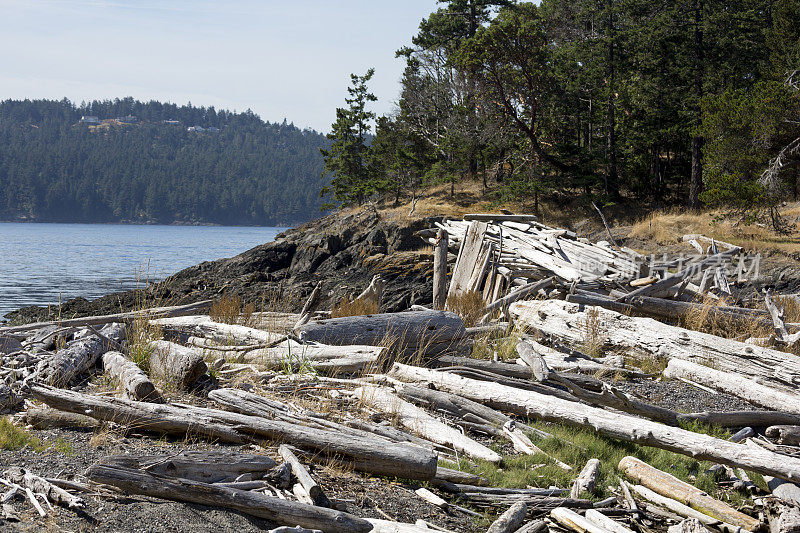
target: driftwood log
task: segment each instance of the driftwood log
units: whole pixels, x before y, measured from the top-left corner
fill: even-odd
[[[165,384],[173,385],[185,390],[190,388],[208,369],[203,357],[203,351],[198,348],[186,347],[169,341],[157,340],[150,342],[148,346],[151,351],[150,356],[150,365],[151,375],[160,380]]]
[[[446,231],[439,228],[434,246],[434,265],[433,288],[433,309],[442,311],[445,307],[448,289],[447,279],[448,263],[447,265],[448,245],[449,238]]]
[[[276,462],[265,455],[247,454],[225,450],[206,450],[202,451],[183,451],[177,454],[148,455],[138,456],[127,454],[107,456],[99,463],[106,466],[142,470],[157,475],[181,478],[206,483],[228,483],[234,481],[243,474],[250,474],[255,478],[265,477],[277,467]]]
[[[597,481],[599,477],[600,469],[599,470],[600,463],[598,459],[593,458],[589,460],[578,476],[573,484],[570,494],[571,498],[578,498],[582,492],[590,493],[594,491]]]
[[[44,494],[48,500],[72,509],[82,509],[86,506],[83,499],[73,495],[65,490],[54,485],[43,478],[25,470],[19,467],[11,467],[4,472],[3,476],[10,481],[19,485],[24,488],[36,493]]]
[[[523,502],[518,502],[514,504],[491,524],[486,533],[513,533],[523,525],[527,512],[527,505]]]
[[[99,422],[93,418],[80,414],[74,413],[70,413],[49,408],[29,408],[24,412],[23,417],[24,423],[38,429],[73,428],[94,429],[100,426]]]
[[[474,380],[443,372],[395,363],[390,373],[393,377],[406,381],[431,384],[437,388],[464,396],[496,408],[528,417],[582,427],[589,427],[602,434],[625,441],[665,449],[701,460],[705,459],[794,481],[800,481],[800,459],[777,454],[766,450],[758,450],[703,434],[697,433],[620,413],[616,413],[570,401],[529,391],[525,391],[493,383]]]
[[[281,456],[290,467],[292,472],[309,497],[313,504],[322,507],[331,507],[331,502],[324,493],[322,489],[311,476],[306,468],[288,446],[284,445],[280,445],[278,451]]]
[[[668,510],[682,517],[698,519],[703,524],[714,527],[728,533],[736,533],[742,530],[740,527],[725,523],[674,499],[662,495],[648,488],[641,485],[634,485],[630,487],[638,496],[644,499]]]
[[[215,321],[208,315],[197,315],[191,316],[165,318],[152,320],[151,323],[160,326],[164,332],[173,332],[200,337],[209,338],[223,345],[232,344],[240,344],[244,345],[255,344],[267,344],[278,341],[284,337],[280,334],[236,324],[228,324]]]
[[[247,352],[244,356],[245,361],[262,366],[268,369],[296,368],[305,365],[313,368],[323,373],[346,372],[357,372],[367,367],[377,365],[385,355],[387,349],[380,346],[350,345],[344,346],[332,346],[319,343],[300,343],[288,339],[275,346]]]
[[[129,425],[141,430],[180,435],[192,434],[216,440],[238,443],[257,441],[264,438],[321,451],[326,455],[352,460],[356,469],[377,474],[424,480],[432,479],[436,475],[437,453],[411,445],[399,444],[305,426],[213,409],[131,401],[118,398],[105,398],[39,385],[31,385],[31,392],[34,397],[57,409],[84,414],[100,420]]]
[[[333,533],[343,532],[367,532],[373,529],[369,522],[347,513],[272,497],[256,492],[235,489],[185,479],[156,476],[146,471],[100,464],[95,464],[88,469],[86,475],[92,481],[116,487],[130,494],[138,494],[165,499],[233,509],[254,516],[267,519],[279,524],[305,527]]]
[[[149,377],[132,361],[119,352],[113,351],[109,351],[104,354],[102,359],[104,368],[107,373],[119,382],[128,398],[134,400],[159,400],[159,395]]]
[[[800,445],[800,425],[774,425],[767,427],[766,432],[765,431],[766,436],[777,440],[778,444],[796,446]]]
[[[107,341],[95,335],[90,335],[72,341],[65,347],[57,351],[49,362],[43,374],[46,381],[56,386],[64,386],[70,383],[73,379],[93,366],[101,355],[112,348]],[[125,333],[125,325],[118,323],[112,323],[103,327],[99,333],[117,343],[124,339]]]

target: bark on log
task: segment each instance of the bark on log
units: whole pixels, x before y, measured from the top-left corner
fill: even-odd
[[[93,335],[72,341],[64,348],[57,351],[49,362],[43,373],[43,377],[47,382],[56,386],[67,386],[75,377],[84,372],[94,365],[100,356],[111,348],[105,340]],[[121,342],[125,335],[125,326],[118,323],[113,323],[105,326],[100,330],[102,334],[115,342]]]
[[[244,443],[264,438],[291,443],[297,446],[318,450],[330,456],[354,459],[357,469],[377,474],[424,480],[432,479],[436,475],[437,456],[435,452],[417,447],[372,440],[352,435],[342,435],[336,431],[328,431],[213,409],[138,402],[115,398],[108,399],[39,385],[31,385],[31,391],[34,397],[57,409],[85,414],[100,420],[118,422],[142,430],[182,435],[191,434],[234,443]]]
[[[433,306],[434,310],[444,310],[446,302],[448,288],[447,279],[447,272],[448,266],[447,262],[448,246],[448,234],[444,229],[439,229],[437,235],[434,247],[434,263],[433,286]]]
[[[760,524],[758,520],[736,510],[724,503],[709,496],[701,490],[645,463],[633,457],[627,456],[620,461],[619,468],[631,478],[638,481],[648,488],[664,496],[674,499],[723,522],[751,531],[758,529]]]
[[[409,311],[405,312],[335,318],[309,322],[296,331],[303,340],[338,346],[347,345],[356,345],[385,346],[390,342],[399,353],[413,354],[417,352],[428,353],[438,353],[452,344],[456,344],[467,337],[464,325],[460,317],[451,312],[439,311]]]
[[[742,427],[746,426],[765,427],[772,425],[800,425],[800,416],[792,414],[769,411],[711,411],[703,412],[689,413],[681,416],[680,419],[688,421],[697,421],[712,425],[723,427]]]
[[[165,384],[174,385],[184,390],[188,389],[209,369],[203,359],[203,353],[201,349],[185,347],[168,341],[156,340],[149,343],[151,351],[149,364],[151,373],[156,379],[160,379]]]
[[[746,344],[741,342],[661,323],[653,319],[627,316],[598,307],[585,308],[573,303],[551,300],[543,302],[517,302],[510,307],[510,311],[519,324],[573,343],[584,341],[586,313],[589,309],[596,310],[601,339],[607,344],[624,352],[640,353],[666,359],[681,359],[703,364],[711,364],[720,371],[738,373],[765,385],[786,391],[792,391],[800,382],[800,357],[784,352]]]
[[[513,533],[524,523],[527,512],[527,505],[523,502],[518,502],[513,505],[491,524],[486,533]]]
[[[428,383],[439,389],[458,394],[493,407],[524,416],[581,427],[590,427],[598,432],[614,438],[643,445],[657,447],[693,457],[699,460],[710,460],[735,467],[739,467],[794,481],[800,480],[800,459],[776,454],[767,450],[758,450],[713,437],[665,425],[624,414],[609,412],[601,409],[554,397],[492,383],[474,380],[447,373],[395,363],[390,373],[393,377],[406,381]]]
[[[254,516],[267,519],[279,524],[305,527],[333,533],[346,532],[367,532],[373,529],[371,523],[347,513],[266,496],[260,493],[221,487],[216,485],[177,478],[158,477],[142,471],[98,464],[90,467],[87,471],[87,477],[93,481],[117,487],[130,494],[138,494],[165,499],[233,509]]]
[[[403,400],[385,388],[375,387],[359,387],[353,392],[356,398],[378,410],[395,416],[401,425],[411,431],[433,442],[453,448],[458,451],[473,457],[496,463],[501,460],[501,456],[492,450],[468,437],[456,429],[445,424],[414,405]]]
[[[578,476],[573,484],[570,494],[571,498],[578,498],[582,492],[592,493],[595,488],[600,472],[599,468],[600,464],[599,460],[595,458],[589,460]]]
[[[120,383],[125,393],[126,397],[133,400],[143,400],[158,401],[160,397],[153,384],[145,373],[132,361],[119,352],[109,351],[104,354],[102,359],[104,370]]]
[[[778,444],[797,446],[800,445],[800,425],[775,425],[767,428],[765,433],[767,437],[777,439]]]
[[[672,359],[662,374],[667,378],[684,378],[738,397],[743,399],[754,405],[776,411],[800,415],[800,395],[784,392],[758,383],[739,374],[735,374],[718,370],[689,361]]]
[[[63,327],[76,326],[101,325],[115,322],[128,323],[141,318],[155,319],[156,318],[181,316],[194,314],[210,307],[212,300],[205,300],[198,302],[181,306],[149,308],[142,310],[108,315],[32,323],[18,326],[0,327],[0,333],[12,333],[33,331],[50,326],[59,326]]]

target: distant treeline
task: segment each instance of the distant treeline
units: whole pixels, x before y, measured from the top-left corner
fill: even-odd
[[[296,223],[318,216],[321,204],[318,194],[323,162],[319,151],[329,143],[323,135],[311,130],[302,130],[291,124],[266,123],[250,111],[238,113],[188,105],[138,101],[128,98],[77,104],[66,100],[0,101],[0,220],[30,220],[44,222],[101,222],[206,223],[237,225],[275,225]],[[99,118],[100,124],[81,123],[83,116]],[[209,131],[187,131],[192,125],[213,129]],[[124,118],[125,123],[110,119]]]

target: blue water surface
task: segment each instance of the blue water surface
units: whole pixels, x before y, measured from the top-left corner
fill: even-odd
[[[135,288],[146,281],[162,279],[184,268],[198,263],[236,255],[257,245],[272,241],[284,228],[262,227],[174,226],[18,223],[0,223],[0,316],[22,306],[55,304],[79,296],[90,299],[121,290]]]

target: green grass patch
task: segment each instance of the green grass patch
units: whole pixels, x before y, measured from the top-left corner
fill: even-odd
[[[50,449],[65,455],[72,455],[73,451],[70,443],[62,438],[57,439],[51,443],[44,443],[28,431],[15,425],[7,418],[0,418],[0,449],[10,451],[15,451],[28,446],[39,453]]]
[[[533,435],[528,436],[547,454],[527,455],[504,455],[502,467],[484,461],[476,460],[477,468],[462,464],[460,470],[482,476],[490,481],[491,486],[514,488],[536,487],[545,488],[552,486],[569,489],[580,471],[590,458],[600,459],[600,476],[594,493],[581,495],[592,500],[599,500],[612,495],[607,488],[618,486],[617,478],[625,478],[618,468],[619,461],[626,456],[633,456],[653,466],[695,486],[715,497],[727,502],[735,507],[744,504],[746,497],[734,491],[729,491],[719,486],[712,474],[706,473],[713,463],[706,461],[698,461],[689,457],[656,448],[642,446],[599,435],[588,429],[539,422],[532,425],[551,434],[549,438],[539,439]],[[730,434],[724,429],[693,423],[684,425],[685,429],[708,434],[725,439]],[[562,470],[550,457],[556,458],[572,467],[570,471]],[[753,482],[763,487],[763,479],[756,474],[748,472]],[[459,466],[449,463],[443,466],[455,469]]]

